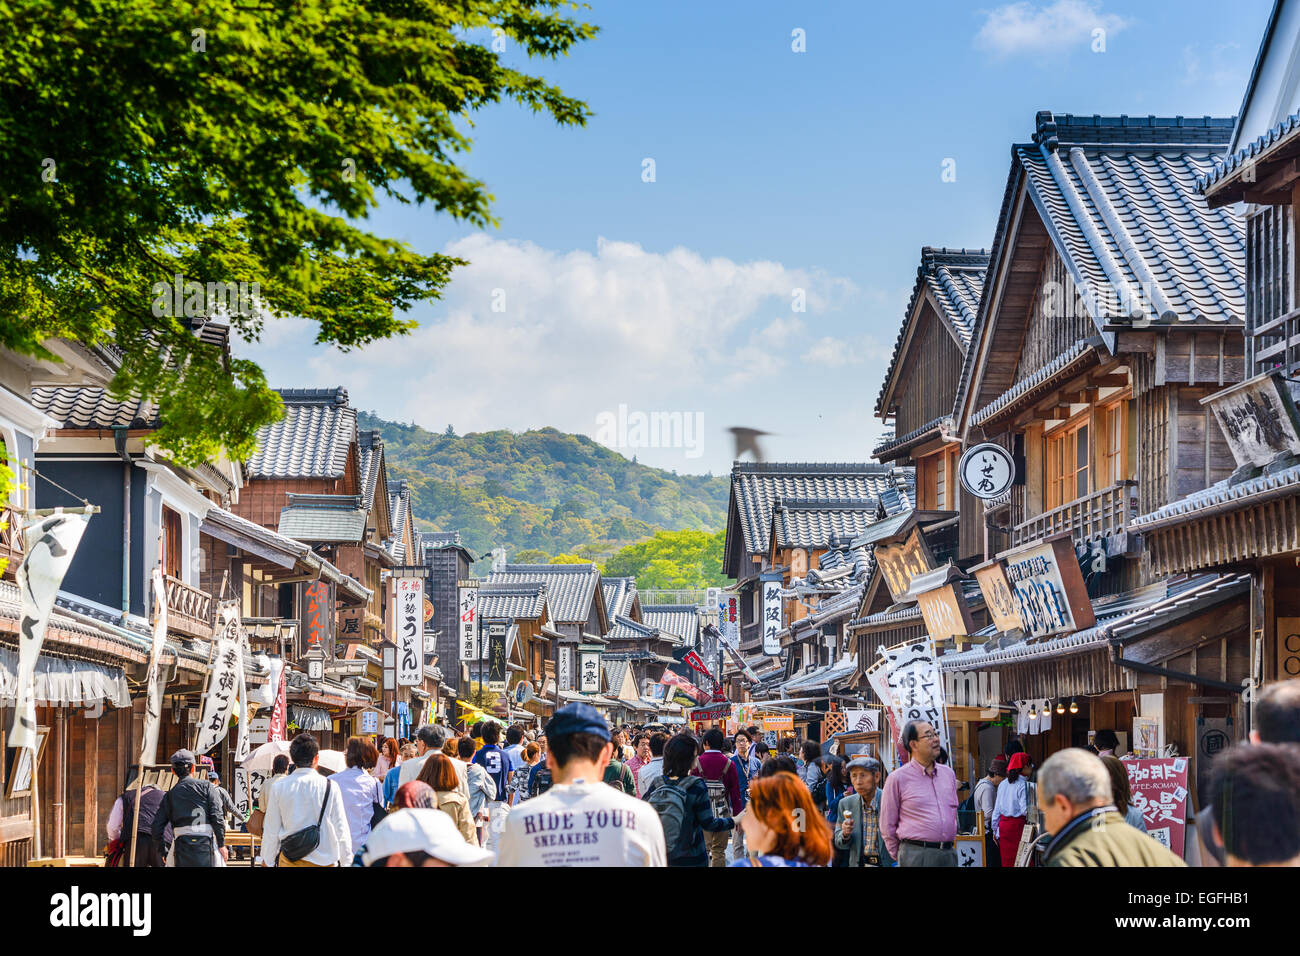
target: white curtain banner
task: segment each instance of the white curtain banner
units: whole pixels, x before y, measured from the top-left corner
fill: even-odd
[[[209,680],[203,701],[195,748],[196,754],[205,754],[224,738],[235,699],[239,691],[242,669],[242,655],[239,639],[239,617],[238,606],[224,603],[219,606],[213,640],[215,645]]]
[[[944,701],[944,685],[932,638],[926,638],[890,647],[881,651],[886,663],[886,678],[891,694],[898,708],[899,729],[909,720],[922,720],[931,724],[939,734],[942,745],[950,753]]]
[[[23,528],[24,556],[16,574],[21,596],[22,613],[19,638],[19,665],[13,721],[9,734],[8,747],[36,749],[38,743],[34,690],[34,675],[45,633],[57,594],[90,519],[90,511],[59,513],[34,520]]]
[[[161,568],[155,567],[151,577],[154,607],[154,623],[151,650],[146,681],[146,706],[139,765],[156,764],[157,739],[161,722],[162,698],[166,680],[161,671],[161,659],[165,643],[167,626],[167,606],[164,577]]]

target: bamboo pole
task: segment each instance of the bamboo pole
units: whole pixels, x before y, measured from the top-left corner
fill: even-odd
[[[144,754],[142,749],[137,763],[136,788],[128,868],[134,868],[138,838],[138,828],[140,813],[140,800],[144,770]],[[164,594],[153,594],[154,627],[156,627],[166,599],[164,583]],[[147,680],[145,691],[145,715],[144,738],[148,737],[149,704],[153,691]],[[162,566],[163,533],[160,526],[158,541],[158,568]],[[147,679],[151,677],[156,680],[156,675],[152,672],[154,666],[160,663],[154,660],[154,655],[151,650],[150,668],[146,675]]]

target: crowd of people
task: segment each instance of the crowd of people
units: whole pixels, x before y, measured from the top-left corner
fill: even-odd
[[[1184,866],[1184,861],[1147,833],[1113,734],[1099,733],[1093,747],[1059,750],[1037,768],[1013,735],[964,802],[935,728],[922,720],[905,723],[899,739],[907,758],[892,773],[872,754],[840,756],[814,741],[779,740],[774,753],[757,726],[735,732],[610,727],[593,707],[578,702],[559,709],[540,732],[488,721],[460,733],[433,724],[420,727],[413,740],[351,738],[346,745],[346,769],[329,775],[319,769],[319,745],[311,734],[299,734],[276,760],[249,821],[235,819],[233,801],[215,780],[194,776],[195,756],[185,749],[171,756],[177,782],[168,790],[128,787],[112,810],[107,828],[120,853],[129,852],[137,799],[134,865],[221,866],[228,859],[224,836],[232,826],[261,835],[261,862],[267,866],[727,866],[956,867],[956,837],[983,828],[986,866]],[[1270,684],[1256,701],[1251,738],[1216,757],[1210,792],[1195,827],[1206,865],[1300,865],[1300,680]]]

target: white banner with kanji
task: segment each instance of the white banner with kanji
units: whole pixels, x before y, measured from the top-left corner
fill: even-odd
[[[239,609],[237,604],[222,603],[219,607],[213,638],[214,646],[209,682],[202,702],[197,736],[194,749],[196,754],[206,754],[225,737],[230,717],[241,686],[242,656],[239,638]]]

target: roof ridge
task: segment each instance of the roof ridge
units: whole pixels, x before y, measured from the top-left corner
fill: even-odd
[[[1204,116],[1197,117],[1148,115],[1144,116],[1056,113],[1049,110],[1039,110],[1035,116],[1034,144],[1052,149],[1061,143],[1075,143],[1125,145],[1200,145],[1228,147],[1237,118]]]
[[[803,497],[777,497],[773,504],[773,510],[867,510],[879,507],[880,501],[878,496],[870,496],[864,498],[848,497],[824,498],[826,499]]]
[[[733,462],[732,473],[804,474],[815,473],[839,474],[844,473],[882,474],[888,471],[890,467],[876,463],[842,463],[776,462],[738,462]]]
[[[280,388],[275,390],[286,404],[304,405],[309,404],[331,404],[344,405],[348,404],[348,393],[346,388],[342,386],[330,387]]]

